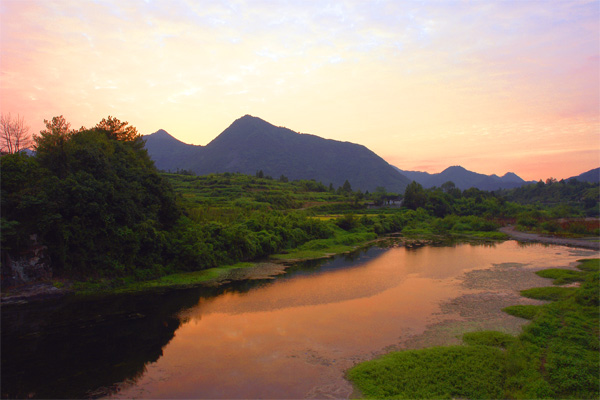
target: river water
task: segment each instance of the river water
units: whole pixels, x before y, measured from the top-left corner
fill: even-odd
[[[374,247],[352,255],[297,265],[289,269],[287,274],[271,281],[237,283],[227,288],[185,290],[84,300],[69,299],[34,305],[2,307],[2,397],[80,398],[84,397],[153,398],[349,398],[353,388],[344,378],[344,371],[358,362],[372,358],[388,350],[434,344],[441,339],[458,341],[463,327],[494,328],[517,332],[522,320],[500,320],[501,307],[520,301],[518,290],[546,282],[532,273],[538,268],[574,266],[577,259],[596,256],[596,252],[558,246],[524,245],[509,241],[492,245],[458,245],[409,249],[400,246]]]

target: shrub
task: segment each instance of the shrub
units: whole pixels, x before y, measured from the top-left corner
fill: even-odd
[[[553,287],[540,287],[538,288],[534,288],[523,290],[520,292],[522,296],[527,297],[534,299],[543,300],[555,301],[567,298],[575,292],[577,288]]]
[[[413,350],[391,353],[378,359],[359,364],[348,371],[348,377],[367,398],[407,398],[411,399],[426,398],[503,398],[504,354],[500,349],[486,346],[453,346],[451,347],[437,347],[420,350]]]
[[[565,269],[551,268],[538,271],[535,273],[539,276],[545,278],[553,279],[553,285],[560,285],[573,282],[580,281],[584,280],[584,274],[578,271]]]
[[[512,306],[509,306],[502,309],[502,311],[507,313],[513,316],[522,318],[530,320],[533,320],[540,310],[542,306],[534,305],[516,305]]]
[[[466,344],[471,345],[483,345],[488,346],[505,348],[517,339],[513,336],[506,333],[495,331],[480,331],[478,332],[468,332],[463,335],[463,340]]]

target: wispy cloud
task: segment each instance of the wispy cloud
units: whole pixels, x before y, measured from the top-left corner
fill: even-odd
[[[153,1],[3,0],[0,4],[0,45],[2,49],[0,95],[3,110],[23,114],[34,129],[41,128],[43,120],[62,113],[76,125],[93,124],[110,113],[134,123],[144,133],[164,127],[186,142],[205,144],[240,115],[250,113],[291,128],[337,139],[362,143],[388,159],[425,159],[432,152],[454,164],[469,151],[501,153],[510,159],[524,132],[532,136],[545,132],[559,148],[567,142],[572,149],[574,128],[578,142],[598,146],[600,15],[597,1],[556,1],[551,4],[535,1],[488,2],[438,1],[403,2],[395,1],[350,1],[327,3],[319,1]],[[524,142],[526,146],[544,146],[541,140]]]

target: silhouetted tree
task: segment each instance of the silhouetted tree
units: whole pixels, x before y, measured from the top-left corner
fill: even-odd
[[[12,118],[10,113],[6,114],[2,114],[0,118],[0,147],[2,152],[9,153],[15,153],[28,148],[32,147],[33,143],[31,135],[29,132],[29,127],[25,125],[24,118],[22,118],[18,115],[16,119]]]

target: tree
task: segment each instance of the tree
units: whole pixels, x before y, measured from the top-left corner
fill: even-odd
[[[62,179],[66,175],[67,165],[67,157],[65,153],[65,144],[73,135],[76,132],[70,128],[70,123],[62,116],[53,117],[51,121],[43,120],[47,128],[39,132],[41,133],[34,137],[34,147],[37,153],[37,157],[40,161],[45,166]]]
[[[425,207],[427,200],[427,195],[425,191],[421,185],[415,181],[414,181],[408,185],[405,191],[404,197],[404,201],[403,205],[408,208],[415,210],[420,207]]]
[[[457,187],[453,181],[447,181],[441,185],[441,189],[446,193],[449,193]]]
[[[0,141],[1,151],[5,153],[16,153],[32,147],[33,143],[31,135],[29,132],[29,127],[24,124],[24,119],[18,115],[16,119],[12,118],[10,113],[6,114],[8,115],[2,114],[0,118]]]
[[[352,191],[351,185],[348,180],[345,180],[345,181],[342,187],[342,192],[346,194],[350,194]]]
[[[373,195],[375,205],[379,206],[383,205],[385,200],[386,200],[387,192],[384,186],[378,186],[375,190],[374,194]]]
[[[20,154],[7,155],[1,158],[2,172],[1,188],[2,248],[18,252],[30,234],[35,233],[48,250],[56,275],[79,277],[94,276],[120,276],[131,274],[141,277],[158,272],[171,261],[178,250],[170,240],[171,229],[181,215],[173,189],[159,174],[143,146],[143,140],[118,133],[133,131],[115,119],[109,118],[118,128],[117,133],[101,128],[71,130],[68,122],[61,116],[46,122],[46,128],[36,138],[36,157],[30,157]]]
[[[108,119],[104,118],[103,120],[96,125],[95,129],[104,132],[111,139],[122,141],[134,141],[140,137],[140,136],[135,127],[128,125],[128,122],[122,122],[118,119],[108,115]]]

